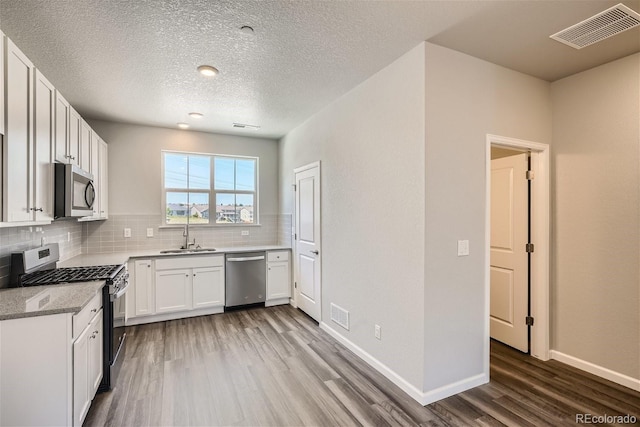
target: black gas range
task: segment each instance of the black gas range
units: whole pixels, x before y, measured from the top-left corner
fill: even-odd
[[[81,282],[98,281],[106,281],[102,291],[103,299],[103,330],[104,330],[103,378],[98,390],[103,391],[110,390],[113,386],[123,359],[126,338],[125,325],[125,296],[129,282],[129,275],[125,264],[56,268],[59,258],[59,248],[57,242],[33,249],[11,254],[10,286],[19,287],[52,285]]]

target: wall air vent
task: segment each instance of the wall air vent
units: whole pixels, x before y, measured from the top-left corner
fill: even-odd
[[[574,48],[580,49],[598,42],[633,28],[640,26],[640,14],[621,3],[568,28],[550,36],[551,38]]]
[[[256,125],[247,124],[239,123],[235,122],[237,123],[233,123],[233,127],[237,128],[241,128],[246,129],[256,130],[260,129],[260,126]]]
[[[331,302],[330,316],[332,321],[333,321],[347,330],[349,330],[349,312],[346,310],[332,303]]]

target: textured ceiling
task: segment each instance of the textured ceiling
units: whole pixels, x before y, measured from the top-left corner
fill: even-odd
[[[175,128],[177,122],[189,122],[193,130],[278,138],[425,39],[522,72],[551,81],[610,61],[640,51],[640,29],[636,29],[578,51],[551,40],[547,36],[618,3],[614,1],[561,0],[550,1],[284,1],[141,0],[0,0],[0,26],[84,117]],[[197,65],[210,64],[221,70],[218,76],[209,80],[196,73]],[[233,129],[233,122],[260,125],[260,130]],[[640,12],[640,0],[628,0],[623,3]],[[245,24],[255,28],[253,37],[238,30]],[[200,120],[187,116],[193,110],[205,114]]]

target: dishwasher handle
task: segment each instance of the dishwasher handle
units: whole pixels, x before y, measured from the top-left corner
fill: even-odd
[[[253,257],[247,257],[231,258],[227,258],[226,261],[232,262],[236,262],[253,261],[264,260],[265,258],[265,256],[255,256]]]

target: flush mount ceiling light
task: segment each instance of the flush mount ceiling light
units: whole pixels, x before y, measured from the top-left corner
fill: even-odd
[[[212,77],[216,76],[219,72],[215,67],[208,65],[202,65],[197,68],[198,72],[204,76],[208,77]]]
[[[244,128],[249,129],[256,130],[260,129],[260,126],[256,125],[247,124],[237,123],[233,123],[233,127],[238,128]]]
[[[254,29],[250,26],[245,25],[245,26],[240,27],[240,31],[245,34],[250,35],[254,35]]]
[[[193,112],[189,113],[189,116],[193,118],[197,118],[198,119],[203,117],[203,114],[201,113],[196,112]]]
[[[621,3],[551,36],[549,37],[576,49],[580,49],[598,42],[640,25],[640,15],[632,9]]]
[[[185,123],[180,122],[182,123],[177,123],[177,126],[182,129],[186,129],[189,128],[189,124]]]

